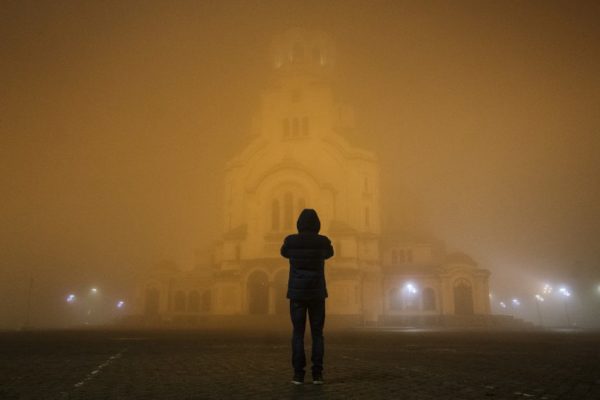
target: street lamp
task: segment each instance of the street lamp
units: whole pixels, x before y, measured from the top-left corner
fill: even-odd
[[[562,286],[559,290],[560,293],[566,297],[570,297],[571,295],[571,294],[568,290],[567,288],[563,287]]]
[[[74,303],[76,300],[76,296],[73,294],[69,294],[66,298],[67,303]]]
[[[403,297],[404,297],[405,308],[408,310],[414,310],[418,308],[417,300],[415,297],[418,291],[416,285],[411,282],[407,282],[404,287],[404,293]]]
[[[125,304],[125,302],[121,300],[119,300],[116,305],[117,308],[120,309],[124,308]]]
[[[553,289],[549,284],[545,284],[543,288],[543,293],[544,295],[548,295],[552,293]]]
[[[559,287],[559,293],[563,294],[564,300],[564,307],[567,326],[571,327],[571,321],[568,304],[568,299],[571,295],[570,291],[565,287],[561,287],[560,289]]]
[[[417,290],[414,284],[410,283],[407,283],[405,286],[405,288],[409,294],[416,294],[417,292]]]
[[[536,307],[538,315],[539,322],[540,326],[543,326],[543,320],[542,316],[540,303],[544,302],[544,297],[538,294],[535,295],[536,301]]]
[[[90,290],[91,293],[94,294],[98,293],[98,289],[96,287],[92,287]]]

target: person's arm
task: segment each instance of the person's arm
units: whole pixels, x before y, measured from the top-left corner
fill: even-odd
[[[328,246],[329,247],[325,250],[325,254],[324,259],[326,259],[330,258],[334,255],[334,251],[333,247],[330,242]]]
[[[286,258],[290,258],[289,252],[287,244],[287,237],[284,241],[283,245],[281,247],[280,252],[281,256],[285,257]]]
[[[286,236],[280,250],[281,257],[282,256],[286,258],[291,258],[291,254],[290,252],[296,247],[292,238],[293,235],[290,235]]]
[[[328,239],[330,238],[325,237],[325,243],[323,251],[323,258],[326,259],[331,258],[334,254],[334,250],[330,240]]]

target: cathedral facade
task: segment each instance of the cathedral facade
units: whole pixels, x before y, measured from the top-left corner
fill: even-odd
[[[296,231],[295,222],[303,208],[316,209],[321,220],[321,233],[330,237],[336,254],[326,262],[325,272],[329,296],[326,302],[328,316],[341,317],[361,323],[393,322],[412,317],[437,318],[454,315],[481,315],[490,313],[488,280],[490,274],[463,253],[446,254],[434,241],[420,240],[413,236],[382,231],[381,188],[378,159],[373,152],[353,146],[343,135],[354,128],[352,109],[337,101],[332,84],[336,57],[334,42],[325,34],[296,29],[291,30],[276,38],[271,47],[272,82],[260,99],[260,106],[253,125],[253,141],[226,165],[223,199],[223,220],[221,238],[214,252],[214,269],[209,277],[196,271],[183,272],[165,265],[140,281],[136,294],[137,311],[150,319],[167,321],[182,320],[192,321],[205,315],[289,314],[289,303],[286,296],[289,264],[279,253],[284,237]]]

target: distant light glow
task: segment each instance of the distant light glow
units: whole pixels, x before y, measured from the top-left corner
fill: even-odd
[[[540,302],[544,302],[544,297],[540,296],[542,295],[536,294],[535,296],[536,300]]]
[[[520,301],[518,300],[520,299],[515,298],[511,300],[513,301],[512,302],[513,306],[517,307],[521,305]]]
[[[417,289],[415,285],[414,284],[409,282],[405,285],[405,289],[407,290],[409,294],[415,294],[417,293]]]
[[[118,300],[116,307],[120,309],[124,307],[125,303],[124,301],[120,300],[119,302]]]
[[[571,294],[567,288],[563,287],[562,286],[559,290],[559,292],[565,296],[566,297],[570,297],[571,295]]]
[[[66,300],[68,303],[72,303],[75,302],[76,298],[77,297],[73,294],[69,294],[66,298]]]
[[[543,288],[543,294],[548,295],[552,293],[553,289],[549,284],[545,284]]]
[[[507,307],[505,303],[501,301],[499,304],[501,308],[505,308]]]
[[[99,291],[98,290],[96,287],[92,287],[90,291],[91,291],[91,293],[95,294]]]

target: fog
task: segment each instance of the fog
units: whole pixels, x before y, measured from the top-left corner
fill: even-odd
[[[135,280],[159,262],[173,262],[185,270],[210,264],[210,249],[221,233],[222,181],[225,163],[251,140],[250,126],[261,92],[272,77],[267,53],[273,36],[293,26],[327,31],[337,42],[336,88],[340,99],[354,106],[358,128],[347,140],[377,152],[381,165],[383,205],[387,223],[427,232],[442,240],[448,249],[463,250],[491,272],[491,292],[516,297],[535,292],[542,282],[600,281],[600,110],[600,7],[595,2],[278,2],[224,1],[182,2],[47,2],[3,2],[0,6],[0,182],[3,192],[0,210],[0,328],[18,327],[24,323],[29,282],[32,277],[31,325],[56,327],[65,324],[64,300],[66,293],[101,286],[109,299],[127,298]]]

